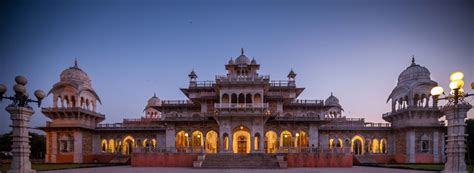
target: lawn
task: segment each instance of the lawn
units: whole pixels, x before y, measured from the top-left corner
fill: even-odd
[[[392,168],[399,168],[410,169],[421,170],[438,171],[442,171],[444,168],[444,164],[381,164],[377,166]],[[474,168],[474,165],[467,165],[468,167],[469,172],[473,172]]]
[[[33,164],[32,167],[34,170],[41,171],[53,170],[66,169],[78,168],[97,167],[112,166],[116,164]],[[4,164],[0,165],[0,172],[6,172],[8,169],[9,171],[10,166],[9,164]]]

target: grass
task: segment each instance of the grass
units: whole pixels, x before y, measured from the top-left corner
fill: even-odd
[[[440,171],[444,170],[444,164],[380,164],[376,166],[391,168],[397,168],[408,169],[423,170],[436,171]],[[469,173],[474,171],[474,165],[467,165]]]
[[[67,169],[81,168],[94,167],[114,166],[116,165],[114,164],[47,164],[41,163],[43,164],[32,164],[32,168],[35,170],[40,171],[54,170]],[[5,172],[10,169],[10,164],[4,164],[0,165],[0,172]]]

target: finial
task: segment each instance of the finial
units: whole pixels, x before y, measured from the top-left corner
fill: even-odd
[[[416,64],[415,63],[415,58],[413,54],[412,56],[412,65]]]
[[[331,92],[331,96],[333,96],[333,92]]]
[[[78,68],[77,58],[75,58],[74,67]]]
[[[156,98],[157,96],[156,97],[156,92],[154,92],[154,96],[152,96]]]
[[[244,55],[244,50],[245,49],[241,48],[241,55]]]

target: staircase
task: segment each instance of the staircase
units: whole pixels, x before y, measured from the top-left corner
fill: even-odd
[[[354,158],[354,163],[357,164],[366,165],[370,165],[377,164],[376,160],[375,160],[371,157],[369,156],[371,155],[355,155]]]
[[[276,155],[256,153],[250,154],[206,154],[199,168],[228,169],[236,168],[259,169],[279,169],[280,165],[277,159]]]
[[[109,163],[118,164],[130,164],[130,156],[118,155],[114,157]]]

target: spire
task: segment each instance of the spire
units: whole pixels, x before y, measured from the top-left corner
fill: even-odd
[[[154,96],[152,97],[157,98],[156,93],[157,92],[154,92]]]
[[[78,68],[78,65],[77,58],[75,58],[74,65],[75,68]]]
[[[410,65],[416,65],[415,62],[415,58],[413,54],[412,57],[412,64]]]
[[[245,49],[241,48],[241,55],[244,55],[244,50]]]
[[[331,96],[333,96],[333,92],[331,92]]]

